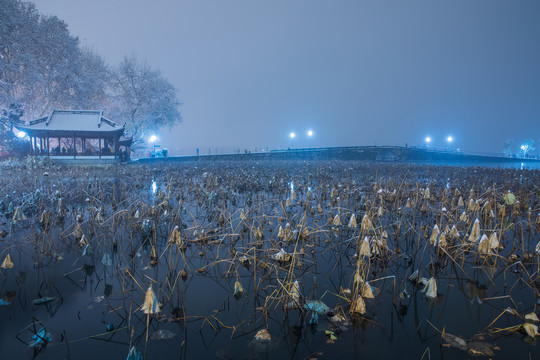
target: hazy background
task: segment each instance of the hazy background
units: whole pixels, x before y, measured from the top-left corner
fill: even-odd
[[[312,146],[369,145],[420,145],[427,134],[433,138],[433,146],[444,147],[447,135],[455,137],[455,146],[467,151],[501,152],[505,138],[514,138],[516,149],[522,139],[531,138],[539,145],[540,139],[540,1],[498,1],[490,0],[444,1],[235,0],[35,0],[36,7],[45,14],[56,15],[67,22],[72,34],[79,37],[83,45],[91,47],[111,64],[117,64],[124,55],[133,53],[161,71],[178,90],[184,121],[173,129],[162,129],[159,142],[173,153],[192,154],[198,146],[202,154],[245,149],[275,149],[291,147],[290,131],[297,132],[294,147],[309,147],[306,131],[312,129]]]

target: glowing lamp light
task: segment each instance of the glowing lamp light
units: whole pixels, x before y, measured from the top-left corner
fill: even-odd
[[[27,136],[27,134],[25,132],[21,131],[17,133],[16,136],[20,138],[23,138]]]
[[[447,138],[447,142],[450,143],[452,143],[454,139],[453,138],[452,136],[448,136]]]
[[[307,133],[307,134],[310,138],[313,134],[313,131],[309,130]]]
[[[294,132],[292,132],[289,134],[291,141],[291,148],[294,148],[294,140],[295,136],[296,136]]]
[[[425,142],[429,144],[431,141],[432,140],[431,137],[430,138],[429,136],[425,138]]]
[[[149,139],[150,142],[153,143],[157,140],[157,136],[156,135],[152,135]]]
[[[526,151],[527,149],[528,148],[524,145],[521,145],[521,149],[522,151]]]

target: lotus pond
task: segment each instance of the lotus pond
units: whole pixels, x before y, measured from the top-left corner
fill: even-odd
[[[105,168],[70,168],[30,161],[0,166],[0,358],[5,359],[283,359],[397,358],[406,359],[539,358],[538,331],[540,308],[540,170],[529,170],[371,163],[348,161],[187,161],[174,164],[128,165]]]

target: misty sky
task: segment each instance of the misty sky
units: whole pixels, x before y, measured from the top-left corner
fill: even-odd
[[[238,148],[286,148],[290,146],[289,132],[296,131],[295,147],[309,147],[306,131],[313,129],[312,146],[371,145],[419,145],[427,134],[441,147],[449,134],[455,137],[457,147],[467,151],[501,152],[505,138],[515,138],[517,147],[521,139],[532,138],[540,148],[540,0],[512,1],[478,0],[444,1],[272,0],[34,0],[43,14],[55,15],[67,22],[71,33],[115,66],[125,55],[134,54],[162,72],[178,90],[184,122],[172,129],[162,129],[159,140],[173,153],[193,153],[198,146],[205,155],[210,147],[223,152]]]

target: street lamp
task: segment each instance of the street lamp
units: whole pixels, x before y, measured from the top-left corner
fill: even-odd
[[[429,145],[430,144],[432,140],[431,137],[427,136],[425,139],[426,145]]]
[[[290,133],[291,143],[291,148],[294,148],[294,143],[295,133],[293,132]]]
[[[452,136],[448,136],[446,140],[448,144],[448,148],[446,148],[450,151],[452,147],[452,144],[454,140]]]
[[[152,135],[149,139],[149,143],[150,141],[153,145],[153,154],[155,158],[156,146],[155,142],[157,141],[157,137],[156,135]]]
[[[312,129],[311,131],[310,129],[307,133],[307,134],[309,138],[309,146],[311,149],[311,140],[313,133]]]

